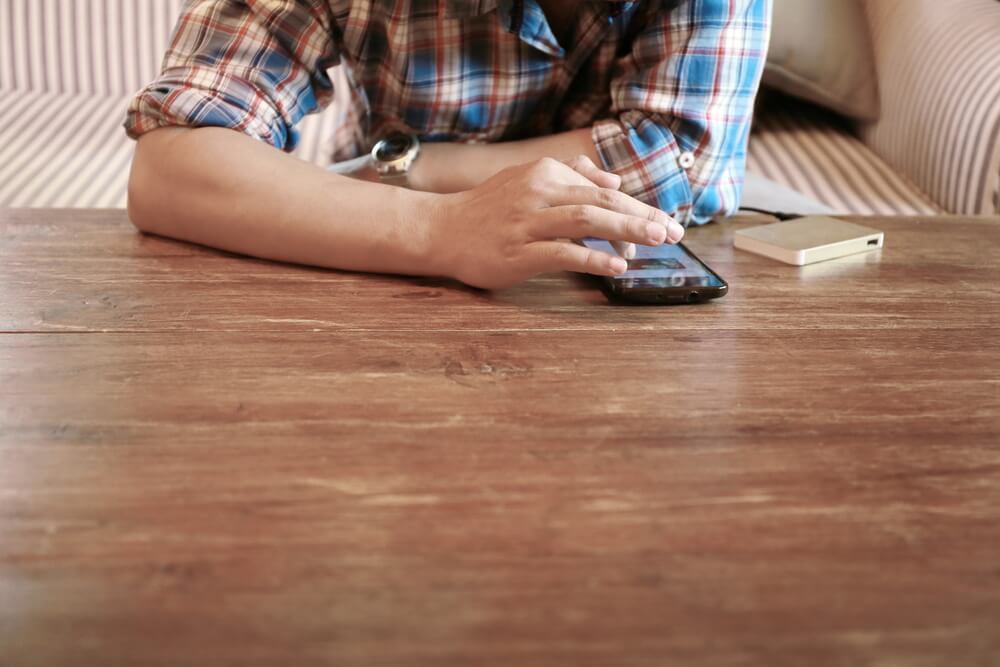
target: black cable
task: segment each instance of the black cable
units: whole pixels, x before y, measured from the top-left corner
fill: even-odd
[[[753,207],[743,207],[740,207],[739,211],[745,211],[763,214],[774,218],[780,221],[786,221],[798,219],[805,216],[802,214],[772,211]]]

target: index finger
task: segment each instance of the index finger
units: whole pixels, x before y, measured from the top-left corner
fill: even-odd
[[[621,187],[621,177],[616,174],[600,169],[591,159],[584,155],[580,155],[575,158],[566,162],[568,166],[591,182],[596,186],[617,189]]]
[[[556,206],[586,204],[663,224],[667,229],[667,237],[672,242],[678,242],[684,235],[684,228],[670,216],[658,208],[651,206],[617,190],[587,186],[564,186],[553,191],[547,198],[549,206]]]

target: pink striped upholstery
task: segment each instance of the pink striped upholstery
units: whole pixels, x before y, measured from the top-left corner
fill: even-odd
[[[184,0],[0,0],[0,206],[29,207],[125,207],[128,169],[134,145],[120,127],[130,97],[157,74],[174,24]],[[329,163],[329,144],[339,113],[335,108],[302,122],[302,142],[295,155],[323,166]]]
[[[778,95],[765,93],[757,115],[750,143],[748,170],[792,189],[841,213],[876,215],[907,215],[936,214],[944,211],[918,188],[888,166],[856,136],[847,122],[832,114],[809,104]]]
[[[29,207],[124,207],[128,168],[133,148],[129,141],[122,141],[119,122],[127,96],[76,95],[39,92],[20,92],[15,96],[6,94],[0,104],[0,206]]]
[[[863,140],[896,170],[903,173],[950,212],[973,214],[1000,212],[1000,3],[995,0],[866,0],[873,35],[882,96],[882,118],[862,131]]]
[[[124,111],[132,95],[75,95],[18,91],[16,95],[4,93],[0,97],[0,207],[125,208],[128,173],[134,146],[121,128]],[[302,142],[295,155],[323,166],[329,164],[328,152],[323,150],[335,128],[336,116],[332,111],[306,118],[302,125]]]
[[[134,92],[155,76],[168,43],[173,24],[184,0],[0,0],[0,90],[58,94],[120,96]]]

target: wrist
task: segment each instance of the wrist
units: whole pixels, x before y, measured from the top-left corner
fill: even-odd
[[[460,194],[414,193],[420,196],[417,210],[423,232],[422,245],[424,261],[428,274],[455,279],[457,272],[457,256],[456,247],[458,240],[454,237],[452,220]]]

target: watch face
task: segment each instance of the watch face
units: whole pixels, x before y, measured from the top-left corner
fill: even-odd
[[[414,143],[412,137],[406,134],[398,133],[394,133],[379,142],[376,147],[375,154],[375,158],[381,162],[390,162],[405,156]]]

